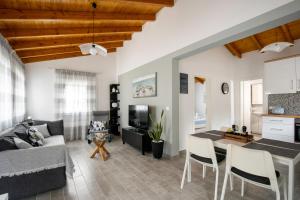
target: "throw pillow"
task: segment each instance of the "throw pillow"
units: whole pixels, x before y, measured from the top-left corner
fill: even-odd
[[[32,145],[35,146],[42,146],[44,143],[45,142],[43,134],[36,129],[37,128],[30,127],[27,131],[29,135],[29,139],[30,139]]]
[[[95,121],[92,123],[93,129],[92,127],[93,131],[99,131],[107,129],[106,128],[106,121]]]
[[[1,136],[0,139],[0,152],[3,151],[8,150],[17,149],[17,148],[13,140],[13,137],[3,136]]]
[[[27,131],[27,130],[29,127],[23,124],[18,124],[20,125],[16,125],[14,129],[14,133],[21,139],[29,143],[31,143],[28,132]]]
[[[50,134],[50,135],[54,136],[52,135],[64,135],[64,129],[63,120],[51,121],[34,120],[34,124],[35,126],[37,125],[41,125],[46,123],[47,125],[48,130]]]
[[[64,127],[63,120],[57,120],[59,121],[54,121],[48,122],[48,129],[50,133],[52,136],[55,135],[64,135]]]
[[[25,141],[19,138],[15,137],[13,138],[15,145],[16,145],[18,149],[25,149],[32,148],[33,146]]]
[[[50,137],[50,134],[48,130],[47,124],[42,124],[44,125],[31,126],[31,128],[35,128],[36,129],[40,132],[42,133],[44,138]]]

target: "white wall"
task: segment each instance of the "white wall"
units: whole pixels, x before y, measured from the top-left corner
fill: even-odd
[[[179,97],[179,150],[183,150],[185,147],[185,136],[194,132],[193,120],[195,109],[195,99],[194,92],[195,90],[194,77],[199,76],[206,78],[207,104],[207,113],[208,129],[218,129],[222,126],[229,126],[231,122],[230,94],[224,95],[221,92],[221,85],[224,81],[230,84],[230,80],[234,80],[234,71],[237,58],[233,57],[224,47],[218,47],[182,60],[179,63],[179,72],[185,73],[189,74],[189,94],[180,94]]]
[[[280,58],[300,53],[300,40],[297,40],[294,47],[289,48],[280,53],[266,53],[262,54],[257,51],[250,52],[242,55],[241,59],[235,57],[224,47],[220,47],[214,48],[202,53],[180,60],[179,65],[179,70],[180,72],[189,74],[189,94],[180,94],[179,99],[179,136],[180,150],[184,149],[185,140],[185,136],[194,132],[193,120],[195,109],[194,107],[195,103],[194,90],[195,92],[194,76],[201,76],[207,79],[207,103],[208,129],[219,129],[223,126],[231,126],[231,118],[230,95],[223,95],[221,92],[221,86],[222,82],[234,81],[234,123],[242,126],[240,104],[241,99],[240,88],[240,81],[260,79],[263,79],[264,65],[264,61]]]
[[[143,28],[142,33],[135,33],[132,40],[125,43],[124,47],[119,49],[117,57],[118,74],[124,73],[149,62],[176,51],[181,48],[202,40],[220,32],[258,16],[293,1],[291,0],[233,0],[222,1],[218,0],[176,0],[175,6],[170,8],[164,8],[157,16],[157,21],[150,23],[148,22]]]
[[[55,106],[54,102],[55,94],[54,88],[55,80],[55,69],[67,69],[81,71],[92,72],[97,73],[97,110],[109,110],[109,84],[117,82],[116,67],[116,54],[110,54],[106,57],[96,56],[87,56],[63,59],[42,62],[30,63],[25,65],[26,72],[27,106],[28,115],[29,115],[36,119],[52,120],[55,119]]]

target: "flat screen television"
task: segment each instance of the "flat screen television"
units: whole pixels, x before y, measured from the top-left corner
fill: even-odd
[[[147,105],[129,105],[129,126],[131,126],[139,129],[148,130],[149,124],[149,106]]]

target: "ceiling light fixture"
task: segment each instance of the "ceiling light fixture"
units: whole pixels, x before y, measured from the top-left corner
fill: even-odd
[[[268,51],[272,52],[276,52],[278,53],[282,51],[288,47],[294,46],[294,44],[287,42],[274,42],[276,43],[272,43],[266,46],[262,49],[261,50],[260,52],[263,53]]]
[[[89,54],[95,56],[95,55],[99,55],[106,56],[107,54],[107,49],[100,45],[96,44],[95,45],[94,36],[94,22],[95,10],[97,6],[95,2],[92,3],[93,13],[93,42],[91,43],[87,43],[79,45],[80,51],[81,49],[82,54],[86,55]]]
[[[266,46],[260,50],[261,53],[268,52],[276,52],[278,53],[289,47],[294,46],[294,44],[289,42],[288,42],[276,42],[272,43]],[[276,29],[276,35],[277,41],[279,40],[278,38],[278,34]]]

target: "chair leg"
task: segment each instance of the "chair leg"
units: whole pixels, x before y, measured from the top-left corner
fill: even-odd
[[[203,180],[205,178],[206,174],[206,167],[207,166],[203,165]]]
[[[215,185],[215,189],[214,200],[217,200],[218,188],[218,180],[219,172],[217,168],[216,170],[216,176]]]
[[[184,182],[185,180],[187,168],[188,162],[186,159],[184,169],[182,177],[181,185],[181,189],[183,189]]]
[[[233,178],[232,174],[229,174],[230,180],[230,190],[233,191]]]
[[[188,163],[188,182],[191,182],[191,161],[189,158]]]
[[[284,196],[284,200],[287,200],[287,181],[285,177],[283,178],[283,182]]]
[[[242,179],[241,192],[241,197],[244,197],[244,180]]]
[[[276,200],[280,200],[280,193],[278,189],[276,189]]]
[[[224,183],[223,184],[221,196],[220,200],[224,200],[225,194],[227,183],[228,178],[228,174],[229,173],[225,172]]]

